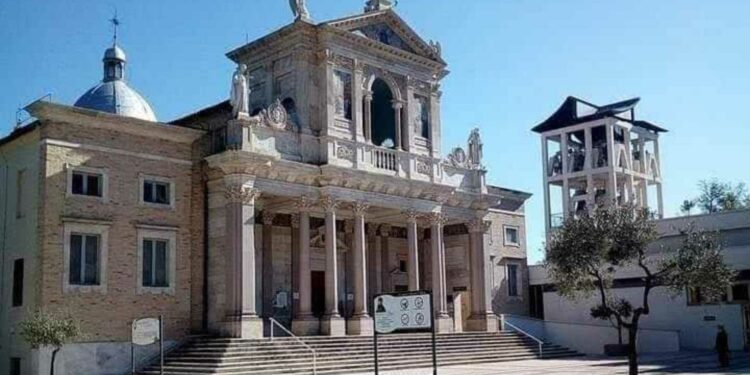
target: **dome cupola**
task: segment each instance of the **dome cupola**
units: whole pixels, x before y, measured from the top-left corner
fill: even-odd
[[[101,82],[90,89],[75,102],[74,106],[155,122],[157,119],[151,105],[135,90],[129,86],[125,80],[125,67],[127,60],[125,52],[116,42],[116,33],[113,45],[105,51],[103,59],[103,78]],[[119,25],[115,18],[112,24]]]

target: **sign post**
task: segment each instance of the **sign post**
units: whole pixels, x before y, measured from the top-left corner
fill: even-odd
[[[163,320],[161,315],[157,318],[146,318],[134,320],[131,325],[131,368],[133,375],[136,371],[135,354],[135,345],[141,346],[150,345],[159,340],[160,358],[160,374],[163,374],[164,361],[163,348]]]
[[[379,375],[378,352],[378,335],[383,334],[414,332],[431,332],[432,340],[433,374],[437,375],[436,341],[432,293],[428,291],[415,291],[398,293],[375,295],[374,300],[374,317],[373,321],[374,327],[373,341],[374,345],[374,361],[375,374]]]

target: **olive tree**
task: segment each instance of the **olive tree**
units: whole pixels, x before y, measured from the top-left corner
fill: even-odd
[[[57,354],[64,345],[81,337],[81,328],[79,322],[68,316],[63,316],[41,311],[37,311],[28,319],[20,323],[20,334],[33,349],[38,349],[49,346],[52,350],[50,370],[50,375],[54,375],[54,367]]]
[[[559,293],[567,299],[596,296],[597,304],[591,308],[591,317],[612,321],[615,328],[627,330],[628,336],[628,355],[630,374],[637,374],[638,369],[636,344],[640,318],[651,313],[649,299],[652,291],[656,288],[664,287],[675,297],[687,288],[700,288],[702,294],[710,298],[717,298],[724,294],[734,278],[734,272],[724,263],[718,236],[714,233],[697,231],[691,226],[683,230],[681,244],[675,248],[654,248],[653,243],[659,236],[649,211],[630,205],[598,207],[591,212],[568,218],[552,235],[547,245],[545,263],[549,274]],[[619,297],[613,292],[613,283],[618,270],[633,268],[639,272],[642,285],[642,293],[636,302]]]

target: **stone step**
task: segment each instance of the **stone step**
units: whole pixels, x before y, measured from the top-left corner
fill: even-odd
[[[210,369],[199,370],[193,369],[189,370],[165,368],[164,375],[207,375],[211,374],[252,375],[308,374],[312,374],[312,365],[311,363],[306,366],[297,367],[277,366],[277,368],[268,370],[246,369],[241,369],[234,371],[230,371]],[[537,356],[529,355],[525,356],[507,356],[509,357],[496,356],[446,361],[438,359],[438,366],[441,367],[452,365],[460,365],[480,363],[487,363],[502,362],[533,359]],[[373,371],[373,365],[371,361],[369,364],[360,363],[355,366],[352,366],[335,364],[331,367],[317,366],[317,374],[324,375],[361,373]],[[432,362],[430,358],[429,360],[424,360],[399,363],[388,363],[380,364],[379,367],[382,371],[421,368],[427,368],[432,366]],[[545,357],[546,359],[565,358],[581,355],[575,352],[569,351],[556,354],[551,354]],[[155,375],[159,374],[158,366],[138,373],[140,375]]]

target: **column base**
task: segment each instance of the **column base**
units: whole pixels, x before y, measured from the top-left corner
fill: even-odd
[[[311,336],[316,335],[320,333],[321,325],[320,320],[311,315],[309,316],[302,316],[295,318],[292,322],[292,331],[295,335],[300,336]]]
[[[348,335],[361,336],[373,336],[373,321],[371,317],[366,314],[361,315],[350,318],[346,323]]]
[[[449,316],[437,316],[434,321],[436,333],[454,333],[454,323],[453,319]]]
[[[487,314],[474,314],[470,316],[467,322],[467,330],[475,332],[499,332],[499,323],[497,317],[493,315]]]
[[[230,316],[223,322],[222,333],[223,336],[235,338],[263,338],[263,322],[262,318],[255,316]]]
[[[320,326],[321,330],[321,334],[327,336],[332,336],[337,337],[346,335],[346,322],[339,314],[334,316],[327,316],[321,319]]]

